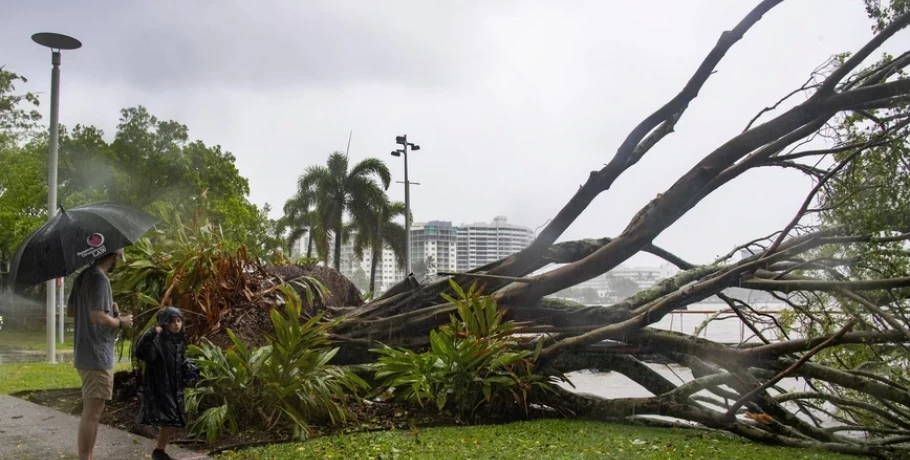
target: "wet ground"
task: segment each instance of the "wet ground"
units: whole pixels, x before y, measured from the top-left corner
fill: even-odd
[[[0,436],[3,440],[0,444],[0,458],[7,459],[37,460],[50,459],[77,459],[76,436],[80,418],[11,396],[0,395]],[[124,460],[149,458],[155,441],[102,425],[99,430],[94,459],[111,459]],[[177,459],[207,459],[205,455],[169,446],[168,452]]]

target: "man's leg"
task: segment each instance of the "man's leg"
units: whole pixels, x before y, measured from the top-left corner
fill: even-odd
[[[80,460],[92,460],[93,450],[96,441],[98,429],[106,401],[104,399],[92,398],[83,399],[83,407],[82,414],[79,426],[78,441],[78,447]]]
[[[176,427],[168,426],[163,426],[159,428],[159,433],[157,443],[157,449],[165,450],[172,437]]]
[[[107,400],[112,399],[113,379],[113,370],[91,369],[78,369],[82,382],[83,409],[79,427],[78,440],[78,445],[80,460],[92,460],[94,447],[96,443],[98,430],[104,408]]]

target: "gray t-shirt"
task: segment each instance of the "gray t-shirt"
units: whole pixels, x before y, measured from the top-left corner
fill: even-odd
[[[74,318],[74,367],[80,369],[113,369],[115,364],[114,357],[114,347],[118,329],[96,325],[91,321],[90,310],[100,310],[112,316],[113,307],[112,292],[109,277],[96,267],[90,266],[78,277],[70,297]]]

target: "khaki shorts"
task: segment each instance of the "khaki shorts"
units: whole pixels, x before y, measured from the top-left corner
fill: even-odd
[[[107,401],[112,400],[113,390],[113,369],[77,369],[82,382],[82,395],[83,399],[99,399]]]

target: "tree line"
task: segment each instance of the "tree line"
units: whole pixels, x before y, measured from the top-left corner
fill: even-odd
[[[373,255],[368,290],[375,290],[376,272],[384,244],[392,249],[400,266],[404,265],[405,229],[397,220],[405,215],[404,203],[391,201],[386,193],[392,176],[384,161],[370,157],[351,166],[347,154],[334,151],[324,165],[309,166],[300,176],[296,193],[284,205],[282,218],[269,219],[270,205],[259,207],[249,201],[249,183],[236,167],[236,157],[221,147],[190,139],[188,126],[173,120],[161,120],[141,105],[122,109],[112,142],[99,127],[80,124],[60,127],[58,171],[58,201],[63,209],[94,201],[114,200],[148,210],[163,217],[171,209],[186,220],[202,218],[223,231],[225,239],[246,247],[253,255],[266,256],[275,250],[290,253],[292,244],[308,234],[307,258],[317,258],[341,271],[341,246],[352,238],[355,256]],[[0,177],[0,268],[10,263],[21,241],[47,219],[47,184],[48,134],[37,109],[40,101],[36,94],[17,90],[27,78],[4,68],[0,69]]]
[[[259,207],[249,201],[249,182],[236,168],[234,155],[217,145],[209,145],[199,140],[191,140],[188,127],[176,121],[159,119],[142,106],[122,108],[112,142],[107,140],[104,132],[93,125],[60,126],[58,172],[58,202],[63,209],[95,201],[112,200],[132,205],[162,215],[173,209],[186,219],[203,218],[220,228],[227,238],[245,246],[253,253],[264,255],[278,246],[279,241],[274,238],[274,223],[268,218],[269,206]],[[40,100],[32,93],[18,91],[17,86],[27,81],[24,77],[6,69],[0,69],[0,165],[0,268],[10,262],[22,240],[47,219],[47,187],[48,135],[37,109]]]

